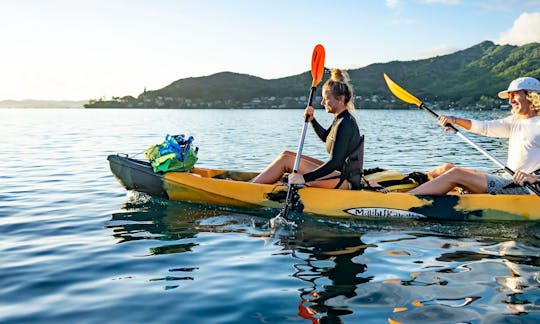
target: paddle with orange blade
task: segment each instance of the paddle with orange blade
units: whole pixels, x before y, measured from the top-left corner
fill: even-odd
[[[320,43],[314,47],[312,56],[311,65],[312,83],[309,95],[308,106],[312,105],[313,98],[315,94],[317,86],[322,79],[324,72],[325,49]],[[301,135],[297,151],[293,172],[297,174],[299,166],[300,159],[306,134],[307,127],[309,123],[309,117],[306,116]],[[285,204],[283,209],[278,216],[288,219],[288,214],[291,207],[291,200],[294,189],[292,189],[293,185],[289,185],[286,198]]]
[[[431,114],[434,117],[438,119],[439,115],[426,106],[423,102],[408,92],[397,84],[384,73],[384,77],[388,87],[393,94],[398,98],[403,101],[415,105]],[[498,159],[482,148],[457,129],[454,125],[449,124],[445,126],[450,128],[457,135],[463,140],[491,160],[501,168],[505,170],[506,172],[512,176],[516,173],[508,167]],[[524,183],[525,187],[532,193],[534,193],[540,196],[540,190],[533,186],[529,183]]]

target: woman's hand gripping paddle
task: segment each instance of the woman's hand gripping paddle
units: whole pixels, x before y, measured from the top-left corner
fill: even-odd
[[[433,111],[429,108],[421,101],[417,98],[402,88],[392,80],[384,73],[384,78],[390,91],[398,98],[406,103],[413,104],[426,111],[432,115],[433,117],[438,118],[438,114]],[[509,168],[503,163],[495,157],[486,151],[470,139],[464,134],[457,129],[454,125],[448,124],[446,126],[453,130],[455,134],[459,136],[463,140],[490,159],[498,166],[503,169],[508,173],[513,176],[515,172]],[[526,188],[531,192],[536,194],[540,196],[540,190],[533,186],[529,183],[525,183]]]
[[[308,106],[312,105],[313,98],[318,84],[321,82],[324,72],[325,50],[322,44],[317,44],[314,49],[312,56],[311,65],[312,83],[309,95]],[[283,217],[288,223],[288,214],[291,207],[291,202],[294,189],[293,185],[289,185],[288,188],[285,204],[282,211],[273,219],[270,221],[273,228],[276,221]],[[309,117],[306,116],[301,135],[298,147],[293,170],[294,174],[298,172],[299,165],[307,128],[309,121]]]

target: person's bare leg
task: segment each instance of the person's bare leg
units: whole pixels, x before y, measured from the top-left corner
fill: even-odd
[[[449,170],[454,167],[456,166],[450,163],[446,163],[434,169],[427,172],[427,173],[429,180],[432,180]]]
[[[319,188],[334,189],[339,182],[340,178],[335,178],[337,179],[318,180],[312,181],[306,184],[309,185],[307,186]],[[349,189],[349,183],[346,179],[340,186],[338,189],[342,189],[347,190]],[[338,175],[337,173],[334,175]]]
[[[416,194],[423,194],[442,195],[447,193],[457,186],[459,186],[467,190],[472,193],[485,193],[487,190],[487,179],[485,174],[474,170],[457,167],[453,167],[439,176],[432,180],[423,184],[422,185],[411,190],[407,193]]]
[[[258,175],[249,182],[270,184],[274,183],[281,179],[285,172],[292,172],[292,171],[296,157],[296,153],[289,151],[284,151],[278,155],[274,161],[269,165]],[[301,157],[298,173],[303,174],[312,170],[324,163],[319,160],[303,155]]]

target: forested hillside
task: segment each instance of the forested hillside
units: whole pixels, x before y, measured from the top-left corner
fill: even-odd
[[[502,102],[496,98],[496,93],[505,88],[512,79],[521,76],[532,76],[540,79],[540,43],[533,43],[522,46],[496,45],[488,40],[470,48],[447,55],[412,61],[397,61],[373,64],[362,68],[349,70],[356,97],[356,105],[362,108],[382,108],[406,105],[395,101],[385,85],[382,74],[386,73],[399,84],[421,99],[442,107],[465,108],[477,107],[484,108],[498,107]],[[311,74],[307,70],[305,73],[277,79],[264,79],[254,76],[229,72],[222,72],[202,77],[180,79],[161,89],[143,92],[136,98],[128,96],[116,97],[111,100],[92,100],[84,107],[91,108],[98,107],[207,108],[305,108],[307,92],[311,83]],[[320,86],[317,94],[320,95]]]

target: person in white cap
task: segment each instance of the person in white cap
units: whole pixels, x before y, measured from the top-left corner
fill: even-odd
[[[540,173],[540,80],[530,77],[521,77],[512,81],[507,89],[497,94],[502,99],[507,99],[512,108],[510,116],[501,119],[485,121],[471,120],[452,116],[440,115],[438,119],[439,124],[449,130],[448,124],[457,125],[469,131],[487,136],[509,138],[507,165],[506,166],[516,172],[514,176],[487,174],[475,170],[462,168],[449,163],[443,165],[429,172],[428,175],[431,180],[413,189],[408,193],[419,194],[445,194],[457,186],[471,193],[512,194],[526,194],[530,193],[524,186],[525,181],[531,184],[540,183],[540,179],[535,173]]]

